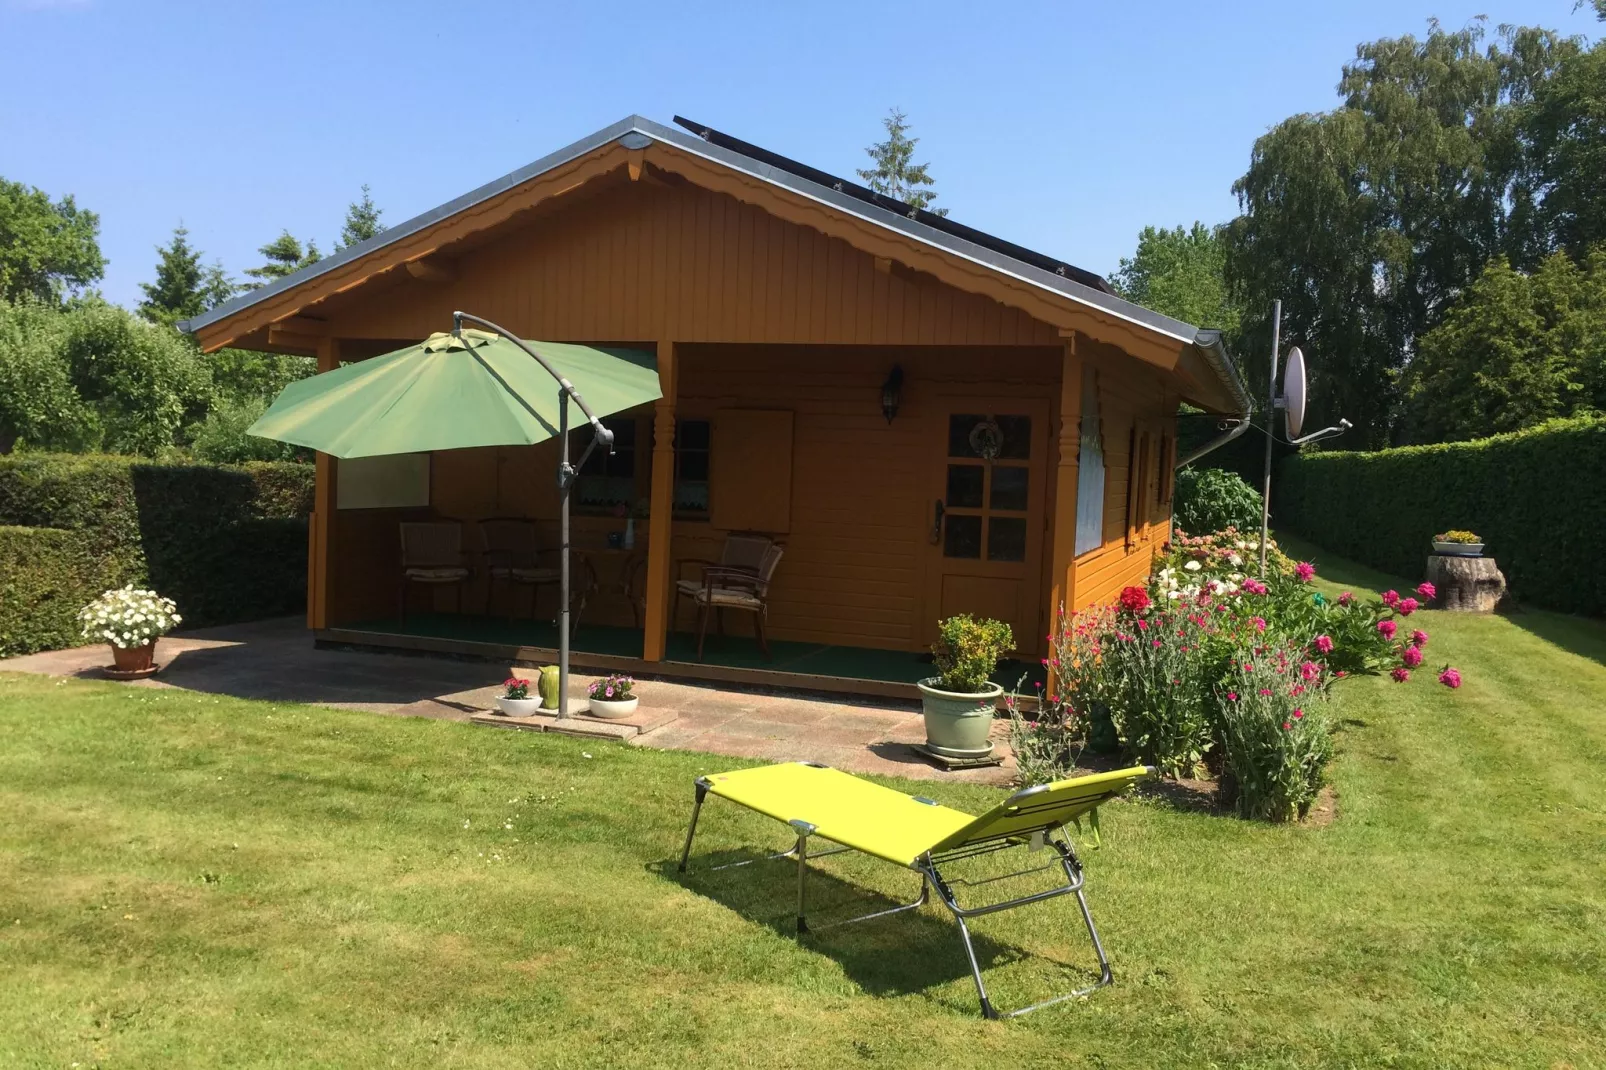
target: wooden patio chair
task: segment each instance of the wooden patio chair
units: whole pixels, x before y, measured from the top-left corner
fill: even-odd
[[[700,575],[695,579],[684,576],[688,565],[704,570],[714,567],[742,570],[756,574],[763,563],[766,553],[776,543],[771,536],[755,532],[732,532],[727,535],[718,561],[694,558],[678,559],[675,564],[676,590],[675,612],[671,619],[671,624],[678,615],[681,601],[688,600],[696,607],[706,578]]]
[[[709,565],[703,569],[703,583],[694,596],[699,611],[697,658],[702,660],[708,617],[715,615],[720,635],[724,633],[722,611],[730,609],[753,613],[756,638],[765,659],[771,657],[763,627],[767,613],[768,588],[784,551],[782,544],[770,543],[757,570]]]
[[[433,521],[429,522],[404,522],[400,523],[401,555],[401,575],[399,593],[399,615],[404,623],[410,584],[423,584],[432,588],[444,585],[456,586],[456,610],[462,612],[463,591],[473,572],[465,563],[462,547],[462,524],[455,521]]]
[[[521,518],[490,518],[478,522],[482,557],[485,561],[487,577],[486,612],[490,614],[495,588],[506,585],[508,592],[507,618],[511,624],[515,616],[520,588],[528,588],[532,591],[530,616],[535,617],[541,588],[561,589],[561,569],[556,557],[562,552],[559,548],[544,549],[540,547],[535,523]],[[580,573],[575,589],[579,592],[579,611],[574,614],[570,630],[577,631],[590,587],[595,585],[586,581],[590,566],[583,557],[576,555],[574,561]]]

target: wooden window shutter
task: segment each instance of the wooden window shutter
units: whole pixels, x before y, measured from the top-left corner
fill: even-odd
[[[716,411],[711,422],[709,493],[710,522],[714,528],[727,531],[752,531],[776,534],[789,533],[793,474],[793,413],[788,410],[727,409]]]

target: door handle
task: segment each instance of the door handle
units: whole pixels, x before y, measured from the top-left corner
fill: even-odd
[[[943,499],[935,499],[934,508],[934,517],[930,539],[931,543],[936,546],[941,540],[945,506]]]

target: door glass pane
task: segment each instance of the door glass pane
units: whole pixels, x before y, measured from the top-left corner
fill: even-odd
[[[969,442],[971,431],[978,424],[988,418],[983,414],[950,414],[948,441],[948,456],[953,457],[973,458],[980,456]]]
[[[993,517],[989,519],[988,538],[988,559],[994,561],[1004,561],[1015,562],[1024,561],[1026,553],[1027,522],[1024,518],[1006,517]]]
[[[946,505],[950,507],[973,508],[981,508],[983,503],[983,494],[984,468],[979,465],[949,464],[947,478]]]
[[[944,556],[952,558],[981,558],[982,517],[977,516],[950,515],[945,519]]]
[[[998,415],[994,418],[1002,434],[1002,444],[998,457],[1006,459],[1029,459],[1031,452],[1031,417],[1023,415]]]
[[[994,466],[992,470],[992,479],[989,504],[992,509],[1001,510],[1024,511],[1028,508],[1028,495],[1029,469],[1025,467]]]

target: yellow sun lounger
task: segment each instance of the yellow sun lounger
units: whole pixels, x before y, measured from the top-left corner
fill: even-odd
[[[1143,766],[1070,779],[1020,790],[980,817],[939,805],[931,799],[905,794],[816,763],[801,762],[754,768],[697,778],[695,803],[679,868],[684,873],[705,796],[711,793],[788,824],[796,834],[795,846],[771,858],[796,857],[798,891],[797,932],[811,931],[805,915],[805,886],[811,836],[840,845],[812,857],[855,850],[917,872],[923,877],[920,896],[912,903],[832,923],[847,924],[919,908],[933,890],[957,921],[985,1017],[1011,1017],[1086,994],[1111,982],[1111,972],[1083,892],[1083,867],[1064,828],[1086,816],[1096,838],[1097,808],[1155,772]],[[988,998],[966,919],[1066,895],[1075,894],[1101,968],[1096,984],[1011,1012],[998,1012]],[[941,866],[1015,847],[1036,851],[1047,844],[1057,853],[1048,864],[977,880],[943,877]],[[1065,882],[1035,893],[988,904],[963,907],[956,901],[954,886],[984,884],[1052,869],[1057,862]]]

